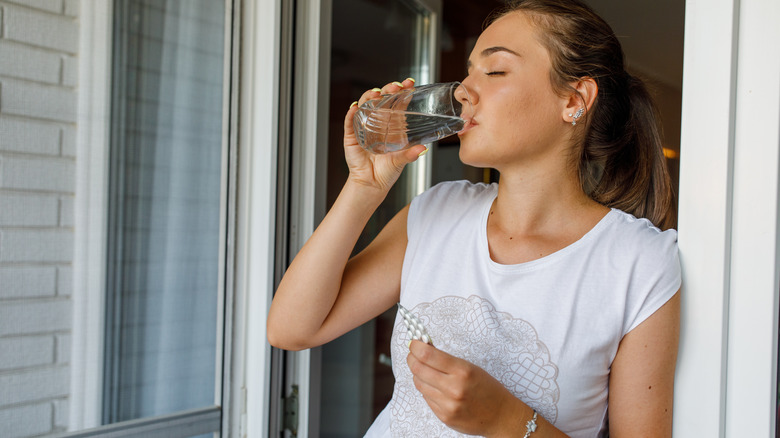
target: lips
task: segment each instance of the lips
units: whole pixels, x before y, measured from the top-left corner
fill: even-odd
[[[478,123],[472,118],[464,118],[466,121],[463,128],[457,133],[458,136],[462,136],[467,132],[471,130],[474,126],[478,125]]]

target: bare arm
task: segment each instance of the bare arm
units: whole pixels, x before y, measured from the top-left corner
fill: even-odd
[[[362,149],[356,141],[352,127],[352,118],[358,106],[352,106],[345,118],[345,155],[350,171],[349,178],[332,208],[290,265],[275,294],[267,320],[268,341],[274,346],[285,349],[298,350],[323,344],[380,314],[398,300],[401,271],[406,244],[406,209],[399,213],[366,249],[350,261],[349,258],[360,235],[367,222],[396,180],[407,163],[415,161],[424,147],[418,146],[392,154],[374,155]],[[381,95],[377,89],[363,93],[361,103]],[[387,93],[397,92],[402,87],[395,83],[386,85],[380,92]],[[407,80],[401,86],[410,87],[414,82]]]
[[[674,376],[679,337],[680,296],[679,290],[667,303],[623,338],[612,366],[609,385],[609,418],[610,436],[615,438],[630,437],[672,437],[672,412]]]
[[[406,244],[406,208],[397,214],[368,247],[352,259],[348,258],[360,233],[373,210],[358,206],[359,201],[353,201],[355,188],[347,184],[332,209],[295,259],[285,274],[273,300],[267,322],[269,343],[277,347],[292,350],[299,350],[324,344],[378,315],[398,301],[402,266]]]

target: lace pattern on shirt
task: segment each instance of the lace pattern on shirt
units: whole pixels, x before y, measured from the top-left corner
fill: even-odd
[[[440,298],[430,303],[422,303],[411,309],[425,324],[436,347],[448,353],[466,360],[482,368],[502,383],[517,397],[525,402],[551,423],[556,423],[558,412],[559,388],[557,382],[558,368],[551,360],[547,347],[539,340],[535,329],[526,321],[514,318],[508,313],[498,312],[490,302],[481,297],[473,295],[467,298],[450,296]],[[406,362],[409,338],[401,317],[397,319],[393,330],[391,350],[396,381],[391,405],[392,421],[391,429],[393,437],[458,437],[465,436],[450,429],[437,418],[414,386],[411,373]]]

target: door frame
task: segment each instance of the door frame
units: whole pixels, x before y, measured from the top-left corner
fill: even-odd
[[[321,0],[297,3],[294,17],[295,41],[293,52],[294,75],[292,89],[292,131],[289,155],[291,176],[290,181],[289,206],[288,255],[284,262],[286,267],[311,235],[326,214],[328,118],[330,91],[330,60],[332,0]],[[285,396],[291,393],[294,384],[298,387],[298,424],[297,437],[319,436],[319,415],[320,383],[318,378],[312,378],[312,372],[320,373],[321,351],[316,348],[297,352],[284,352],[285,377],[282,386]]]
[[[674,435],[719,437],[774,436],[776,428],[778,328],[778,196],[780,153],[780,53],[762,48],[780,41],[780,4],[773,0],[715,0],[706,2],[687,0],[686,9],[679,207],[679,244],[683,273],[681,342],[675,386]]]
[[[780,7],[775,0],[686,0],[686,5],[679,211],[679,243],[683,274],[681,345],[676,378],[674,436],[773,436],[776,422],[779,284],[778,206],[780,194],[780,52],[760,49],[764,44],[780,42],[775,24],[780,21]],[[245,35],[251,36],[252,59],[243,61],[242,95],[250,96],[250,104],[242,103],[242,117],[251,109],[250,126],[242,125],[243,150],[242,183],[248,182],[247,170],[254,175],[243,198],[245,207],[251,203],[254,240],[247,245],[250,259],[237,258],[239,265],[256,269],[244,273],[253,289],[267,290],[266,296],[255,296],[245,314],[266,315],[273,290],[271,261],[273,218],[268,216],[274,201],[276,150],[259,145],[277,144],[275,105],[279,80],[276,70],[267,65],[278,66],[279,0],[269,0],[262,10],[246,1]],[[248,398],[247,411],[262,415],[249,415],[249,436],[265,436],[254,423],[267,422],[267,404],[261,399],[268,384],[268,351],[264,326],[258,317],[250,318],[247,342],[246,378]],[[301,436],[317,436],[312,424],[316,413],[310,412],[311,352],[298,353],[298,372],[302,378],[301,423],[310,425]],[[305,45],[315,48],[324,29],[323,15],[329,11],[330,0],[310,2],[310,28]],[[305,228],[299,228],[298,246],[313,231],[314,219],[325,214],[315,206],[315,182],[311,173],[303,183],[308,201]],[[309,65],[323,65],[328,52],[315,51],[308,60]],[[309,84],[322,94],[322,78],[312,72]],[[307,141],[310,157],[317,157],[317,148]],[[317,132],[307,134],[309,139],[317,138]],[[316,131],[316,124],[304,125]]]

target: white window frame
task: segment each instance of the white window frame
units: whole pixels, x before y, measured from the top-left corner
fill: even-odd
[[[330,91],[330,64],[332,0],[315,0],[307,2],[298,2],[295,14],[295,45],[293,62],[297,73],[293,79],[292,149],[290,158],[292,163],[292,175],[289,250],[294,254],[299,251],[326,213],[325,198],[327,163],[328,121],[322,114],[327,114]],[[296,383],[299,392],[297,436],[303,438],[319,436],[319,380],[310,378],[312,371],[320,363],[320,351],[308,349],[298,352],[286,352],[285,365],[289,373],[283,388],[287,395],[288,387]]]
[[[229,436],[260,438],[268,435],[270,402],[270,369],[271,349],[267,341],[265,321],[273,294],[277,177],[280,65],[281,0],[265,0],[261,2],[245,1],[241,2],[241,57],[239,146],[236,244],[234,324],[233,333],[233,380],[230,403],[235,407],[229,419],[233,431],[238,430],[238,434],[231,432]]]
[[[775,436],[777,400],[778,308],[778,270],[778,207],[780,179],[780,53],[776,47],[780,40],[780,3],[776,0],[741,0],[739,11],[739,43],[737,67],[734,149],[730,293],[725,430],[727,437]]]
[[[778,329],[778,197],[780,149],[780,54],[773,48],[780,39],[780,4],[775,0],[687,0],[686,9],[680,182],[679,243],[683,270],[682,331],[675,392],[674,436],[741,437],[775,435],[776,420]]]
[[[82,430],[99,426],[101,421],[102,378],[104,335],[105,284],[106,272],[108,200],[108,148],[110,135],[111,59],[113,3],[108,0],[83,5],[80,9],[79,62],[79,85],[76,175],[75,222],[75,251],[73,269],[74,281],[69,430]]]

